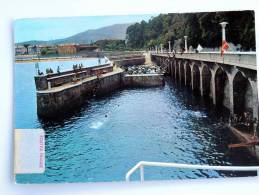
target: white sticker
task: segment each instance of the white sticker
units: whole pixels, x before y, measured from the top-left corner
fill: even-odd
[[[14,173],[17,174],[23,174],[40,173],[44,173],[45,169],[45,133],[43,129],[15,129],[14,136],[14,146],[15,144],[14,151]]]

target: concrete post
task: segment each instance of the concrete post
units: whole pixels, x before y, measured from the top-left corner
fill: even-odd
[[[163,44],[160,44],[161,53],[163,53]]]
[[[200,75],[200,92],[202,98],[203,96],[203,79],[202,70],[204,65],[201,66],[203,67],[199,67]]]
[[[158,52],[158,46],[156,44],[155,48],[157,54]]]
[[[220,24],[222,27],[222,42],[226,40],[225,28],[228,23],[226,22],[221,22]]]
[[[48,81],[48,89],[51,89],[51,83],[52,82]]]
[[[258,118],[258,104],[259,106],[258,101],[258,97],[257,82],[255,81],[253,81],[249,79],[249,81],[252,87],[253,97],[252,96],[253,100],[253,118],[259,119]]]
[[[190,69],[191,67],[191,87],[193,91],[194,89],[194,80],[193,77],[194,79],[193,70],[193,66],[195,65],[191,64]]]
[[[187,39],[188,36],[184,36],[185,42],[185,52],[187,53],[188,52]]]
[[[211,82],[212,80],[211,85],[211,90],[212,94],[213,104],[216,105],[216,94],[215,79],[216,71],[212,71],[211,74],[212,72],[211,77]]]
[[[168,41],[169,47],[169,53],[171,53],[171,41]]]

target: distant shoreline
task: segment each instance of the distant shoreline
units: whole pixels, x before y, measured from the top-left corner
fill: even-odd
[[[93,59],[97,57],[50,57],[48,58],[32,59],[16,60],[13,62],[17,63],[32,62],[39,62],[54,61],[65,61],[76,60],[80,60]]]

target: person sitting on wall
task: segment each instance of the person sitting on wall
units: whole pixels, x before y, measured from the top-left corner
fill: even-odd
[[[42,73],[38,68],[38,75],[43,75],[43,71]]]
[[[60,67],[58,65],[57,69],[57,73],[60,74]]]
[[[81,70],[83,68],[83,64],[81,64],[83,63],[79,64],[79,69]]]

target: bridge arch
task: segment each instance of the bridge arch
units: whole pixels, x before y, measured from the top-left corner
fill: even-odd
[[[227,108],[229,108],[229,81],[227,73],[224,71],[222,67],[218,67],[215,74],[215,91],[216,105],[219,106],[223,106]]]
[[[200,71],[198,65],[194,63],[192,67],[192,88],[193,92],[198,94],[200,90]]]
[[[203,67],[201,72],[202,76],[202,84],[203,96],[206,98],[208,98],[212,96],[211,91],[211,82],[212,74],[209,67],[207,67],[209,66],[205,64]]]
[[[248,79],[242,72],[238,71],[235,75],[233,81],[233,93],[234,109],[234,113],[238,115],[240,115],[244,113],[245,112],[249,112],[252,116],[253,114],[253,91],[252,86],[249,80]]]

